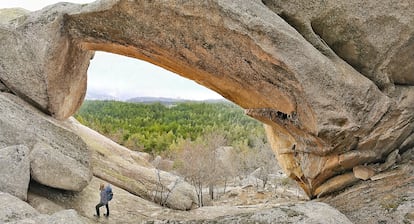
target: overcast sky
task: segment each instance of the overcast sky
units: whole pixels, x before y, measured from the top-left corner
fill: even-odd
[[[163,97],[189,99],[195,100],[214,99],[220,99],[222,96],[192,81],[154,65],[140,60],[112,54],[103,52],[96,52],[94,59],[91,62],[88,72],[88,93],[107,95],[120,99],[126,99],[134,97],[143,96]],[[0,8],[5,8],[20,7],[32,11],[39,10],[44,7],[62,1],[56,0],[0,0]],[[83,3],[93,2],[93,0],[68,0],[64,2]]]

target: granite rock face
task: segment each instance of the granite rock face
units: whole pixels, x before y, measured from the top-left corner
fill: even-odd
[[[0,222],[3,223],[7,223],[20,220],[23,219],[35,217],[39,215],[39,214],[35,209],[25,202],[24,202],[18,198],[7,193],[1,192],[0,193]]]
[[[3,192],[8,193],[23,200],[27,200],[27,193],[29,185],[30,177],[30,171],[29,150],[26,146],[20,145],[3,148],[0,148],[0,191]]]
[[[17,161],[21,163],[28,177],[16,178],[11,182],[26,188],[26,195],[29,180],[31,175],[33,179],[45,185],[62,189],[79,191],[85,187],[92,177],[90,161],[90,154],[87,146],[80,137],[76,135],[68,129],[64,128],[58,121],[42,113],[30,105],[14,95],[7,93],[0,93],[0,148],[11,146],[20,145],[27,150],[23,151],[19,151]],[[8,172],[7,169],[0,169],[1,175],[10,175],[10,172],[17,172],[18,168]],[[9,155],[5,160],[14,158],[15,156]],[[23,184],[22,181],[27,183]]]
[[[393,89],[395,85],[414,85],[414,67],[411,63],[413,56],[408,54],[413,50],[414,43],[412,34],[414,30],[414,3],[408,0],[398,1],[359,1],[355,0],[345,1],[330,0],[324,1],[311,1],[299,0],[289,1],[263,0],[264,4],[283,18],[303,35],[307,40],[328,57],[339,57],[344,60],[363,75],[370,79],[382,90]]]
[[[86,70],[93,52],[99,50],[141,59],[175,72],[213,90],[246,109],[247,114],[265,123],[270,142],[281,166],[289,176],[298,182],[311,198],[338,190],[357,181],[353,174],[353,167],[385,161],[389,154],[399,148],[401,153],[413,144],[412,138],[414,126],[414,70],[412,50],[414,43],[414,3],[410,1],[345,1],[271,1],[214,0],[210,1],[143,1],[105,0],[86,5],[58,4],[27,15],[0,26],[0,70],[0,81],[12,92],[49,114],[59,119],[67,118],[79,108],[86,90]]]
[[[305,203],[300,203],[275,206],[272,208],[265,208],[259,211],[247,212],[237,214],[221,216],[210,219],[190,220],[157,220],[144,222],[147,224],[151,223],[158,224],[170,223],[173,224],[202,224],[227,223],[231,224],[242,223],[283,223],[318,224],[325,224],[336,223],[351,224],[352,222],[344,215],[325,203],[317,202],[309,202]]]
[[[63,210],[55,213],[51,215],[48,215],[42,214],[34,218],[29,218],[12,222],[9,223],[11,224],[44,224],[42,223],[55,224],[65,223],[68,224],[86,224],[90,223],[89,221],[82,217],[74,210],[72,209],[68,209],[70,210]]]
[[[28,13],[18,17],[19,14],[15,13],[15,19],[10,15],[2,20],[10,20],[9,23],[0,27],[0,51],[3,52],[0,57],[0,65],[1,81],[14,93],[42,110],[58,118],[64,117],[74,113],[76,108],[80,106],[86,91],[86,75],[76,75],[78,72],[85,74],[89,65],[89,60],[92,56],[93,52],[85,51],[73,46],[73,42],[62,29],[63,14],[69,11],[75,11],[79,10],[80,6],[62,4],[55,7],[47,7],[43,10],[36,13]],[[83,58],[82,63],[76,64],[67,63],[71,57]],[[1,12],[4,13],[9,13],[9,9]]]
[[[56,224],[64,223],[77,224],[81,224],[88,223],[85,219],[79,216],[75,210],[63,210],[50,215],[41,214],[32,207],[27,203],[11,195],[6,193],[0,192],[0,223],[21,224],[41,224],[45,223]]]
[[[330,204],[346,216],[354,223],[413,223],[414,219],[413,213],[414,201],[414,147],[401,155],[401,162],[395,165],[390,169],[371,177],[369,181],[359,182],[351,188],[346,189],[335,194],[317,200]]]
[[[81,191],[89,182],[91,178],[91,173],[89,169],[83,169],[75,159],[65,155],[57,150],[55,150],[50,146],[43,143],[38,143],[34,146],[30,156],[30,167],[32,179],[40,183],[51,187],[74,191]]]

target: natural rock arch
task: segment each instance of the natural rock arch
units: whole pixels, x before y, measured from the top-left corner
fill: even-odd
[[[412,56],[407,54],[405,46],[411,47],[414,28],[414,19],[398,19],[394,28],[404,37],[390,45],[377,47],[361,36],[353,37],[341,32],[345,39],[336,40],[324,32],[341,28],[341,24],[323,23],[324,19],[310,16],[313,10],[324,16],[338,9],[330,4],[297,10],[296,6],[305,6],[310,3],[299,0],[292,4],[278,5],[276,1],[237,1],[231,0],[191,1],[143,1],[109,0],[96,2],[88,5],[60,4],[23,16],[6,26],[0,27],[0,52],[7,52],[0,56],[0,80],[9,89],[17,95],[58,119],[64,119],[70,116],[81,106],[86,90],[86,71],[94,50],[105,51],[145,60],[193,80],[215,91],[246,109],[248,114],[266,124],[266,129],[274,151],[281,165],[290,177],[295,178],[310,197],[322,195],[354,183],[357,179],[351,172],[355,166],[382,161],[393,151],[413,146],[414,108],[414,91],[412,78],[413,66],[404,66],[404,71],[399,75],[395,68],[401,63],[393,58],[401,55],[412,61]],[[330,40],[326,44],[307,24],[315,21],[325,26],[316,29]],[[365,67],[361,70],[356,70],[339,57],[335,51],[346,60],[359,60]],[[352,16],[353,9],[360,6],[356,0],[340,5]],[[381,29],[369,30],[364,26],[354,28],[367,35],[381,35]],[[363,54],[364,46],[369,46],[378,54],[368,56]],[[407,1],[407,15],[413,14],[414,4]],[[381,10],[375,10],[366,17],[382,17]],[[346,47],[334,48],[327,44],[340,43]],[[350,48],[354,50],[352,58],[345,57]],[[382,68],[371,69],[371,64],[380,63]],[[399,86],[391,82],[393,77],[405,86]],[[377,70],[389,71],[390,75],[383,73],[376,75]],[[382,8],[392,4],[384,0]],[[349,47],[351,41],[361,41]]]

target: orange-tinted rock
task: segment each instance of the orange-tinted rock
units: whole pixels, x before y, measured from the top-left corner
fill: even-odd
[[[356,178],[364,180],[368,180],[370,178],[375,175],[375,170],[367,166],[357,166],[353,167],[353,173]]]

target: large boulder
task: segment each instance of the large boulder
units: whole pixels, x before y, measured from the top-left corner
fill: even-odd
[[[30,167],[32,179],[40,183],[51,187],[75,191],[80,191],[87,185],[91,178],[89,170],[79,167],[78,163],[75,159],[65,155],[59,151],[54,149],[50,146],[43,143],[37,143],[34,147],[31,153]]]
[[[52,118],[47,116],[12,94],[4,93],[0,93],[0,133],[0,147],[12,145],[24,145],[26,149],[32,150],[30,157],[31,168],[29,170],[29,164],[25,164],[25,169],[32,173],[33,178],[43,184],[54,187],[69,190],[80,190],[86,187],[92,176],[90,164],[90,154],[87,146],[82,139],[69,130],[65,128]],[[21,183],[28,180],[29,177],[22,177],[22,179],[17,178],[10,182],[15,183],[27,188],[28,184]],[[29,150],[24,152],[26,157],[22,156],[20,160],[29,162]],[[0,169],[1,175],[8,175],[6,169]],[[11,157],[7,159],[15,158]]]
[[[36,106],[40,109],[58,118],[65,117],[74,113],[81,104],[86,92],[86,76],[84,75],[75,75],[79,72],[85,74],[89,65],[89,60],[92,56],[93,52],[83,50],[77,47],[74,47],[74,43],[62,29],[63,19],[63,15],[69,11],[78,11],[81,6],[72,4],[62,4],[56,7],[47,7],[42,10],[19,17],[7,24],[0,27],[0,51],[3,52],[0,56],[0,67],[1,81],[11,90],[17,95]],[[80,57],[82,58],[83,63],[77,64],[66,63],[71,56]],[[0,15],[10,14],[10,9],[0,11]]]
[[[27,193],[29,185],[30,177],[30,171],[29,150],[26,146],[20,145],[3,148],[0,148],[0,191],[8,193],[17,197],[23,200],[27,200]]]
[[[352,176],[352,167],[384,161],[390,153],[412,142],[409,138],[414,128],[414,103],[413,56],[411,52],[414,45],[414,2],[404,1],[369,0],[362,3],[356,0],[339,2],[335,0],[321,1],[271,1],[216,0],[210,1],[138,1],[115,0],[111,1],[98,1],[88,5],[61,3],[27,15],[0,27],[0,81],[11,91],[46,112],[59,119],[67,118],[79,108],[86,90],[86,69],[93,51],[100,50],[142,59],[173,71],[182,76],[193,80],[215,91],[246,109],[249,115],[265,123],[270,142],[281,166],[290,177],[296,180],[310,197],[322,196],[321,192],[333,192],[356,182]]]

